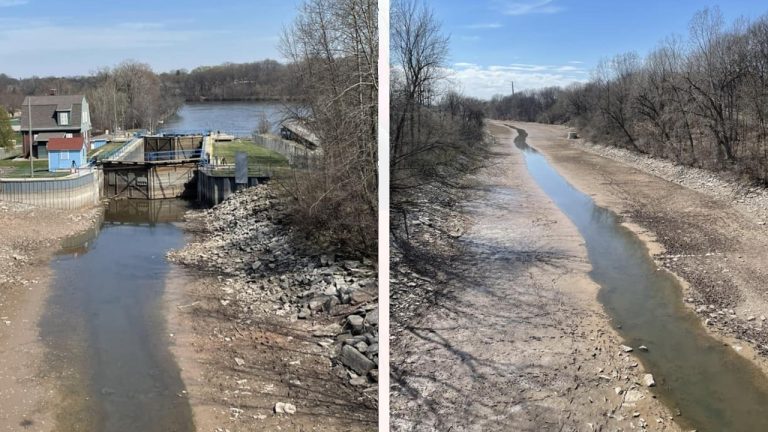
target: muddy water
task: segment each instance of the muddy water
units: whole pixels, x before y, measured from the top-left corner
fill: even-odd
[[[52,263],[54,274],[51,293],[41,325],[41,335],[46,346],[48,371],[58,384],[60,399],[55,406],[57,430],[120,431],[193,431],[191,411],[183,392],[179,371],[168,350],[169,336],[164,327],[161,302],[165,278],[170,268],[165,259],[166,250],[183,246],[183,232],[174,222],[180,220],[187,206],[181,201],[131,201],[114,201],[107,209],[100,230],[65,241],[63,250]]]
[[[594,204],[593,200],[573,187],[549,165],[544,157],[525,143],[525,130],[517,129],[519,133],[514,144],[523,151],[529,172],[537,183],[576,226],[584,239],[593,270],[590,275],[601,287],[599,297],[619,332],[631,347],[648,346],[648,352],[635,351],[649,372],[653,374],[657,383],[654,393],[671,408],[680,410],[681,416],[676,419],[682,426],[703,431],[768,431],[768,379],[750,362],[737,354],[729,347],[707,335],[698,318],[683,305],[681,287],[674,277],[654,264],[646,247],[636,235],[622,225],[615,214]],[[655,419],[646,419],[652,426]]]

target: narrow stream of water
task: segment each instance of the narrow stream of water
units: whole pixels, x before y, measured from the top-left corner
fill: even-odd
[[[584,238],[592,268],[590,276],[601,288],[598,296],[619,332],[631,347],[648,346],[648,352],[634,351],[649,372],[653,374],[657,383],[654,393],[673,410],[679,409],[682,415],[677,420],[683,426],[702,431],[768,431],[768,380],[756,366],[707,334],[700,321],[682,302],[682,290],[677,280],[666,271],[657,269],[645,245],[634,233],[622,226],[614,213],[597,206],[591,198],[573,187],[537,151],[526,144],[524,130],[516,129],[519,133],[514,144],[523,151],[528,170],[537,183],[574,224]]]
[[[181,200],[150,201],[113,201],[107,209],[101,229],[69,240],[52,264],[54,275],[51,293],[41,324],[41,335],[47,348],[47,360],[52,374],[61,385],[62,398],[56,418],[58,430],[139,431],[193,431],[191,409],[182,392],[184,388],[178,369],[168,349],[169,336],[164,327],[162,303],[165,281],[170,265],[165,258],[165,252],[184,245],[184,232],[174,222],[180,220],[188,206]]]

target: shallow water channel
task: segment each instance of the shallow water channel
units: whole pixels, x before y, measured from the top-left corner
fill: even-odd
[[[523,152],[528,170],[537,183],[574,224],[584,239],[592,267],[590,276],[601,288],[598,296],[619,332],[631,347],[648,346],[648,352],[634,351],[658,383],[653,392],[672,410],[680,409],[681,416],[675,419],[683,426],[701,431],[768,431],[768,381],[759,369],[728,346],[708,335],[697,316],[683,305],[681,287],[672,274],[657,268],[643,242],[627,228],[623,227],[615,214],[596,205],[592,198],[571,186],[537,151],[525,143],[525,130],[517,129],[519,134],[514,143]],[[653,428],[655,419],[646,419]]]
[[[184,232],[177,225],[187,208],[186,202],[175,200],[144,201],[124,200],[112,202],[106,210],[103,224],[92,232],[68,239],[52,264],[54,274],[51,292],[41,324],[41,335],[47,349],[46,360],[51,374],[60,385],[61,402],[56,408],[57,430],[141,431],[193,431],[192,417],[178,369],[168,349],[169,334],[164,327],[162,296],[170,265],[165,258],[165,252],[184,245]]]

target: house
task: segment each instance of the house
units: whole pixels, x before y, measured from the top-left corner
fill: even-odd
[[[27,96],[22,104],[21,127],[24,149],[24,156],[28,157],[30,153],[30,140],[33,157],[44,159],[48,157],[48,149],[49,141],[54,138],[65,138],[82,137],[87,151],[90,146],[89,136],[91,128],[89,106],[84,96],[80,95],[50,95],[46,96]],[[33,136],[31,140],[29,134],[29,119],[30,105],[31,103],[32,129]]]
[[[61,138],[55,137],[49,139],[46,146],[48,157],[48,171],[53,172],[83,167],[87,164],[87,148],[85,139],[82,137]],[[34,122],[33,124],[33,133],[34,131]]]

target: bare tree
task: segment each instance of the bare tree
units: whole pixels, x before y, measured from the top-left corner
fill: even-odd
[[[373,0],[305,0],[292,26],[284,32],[281,43],[281,52],[293,62],[292,69],[294,81],[306,102],[292,112],[292,117],[306,125],[320,140],[322,151],[321,161],[305,176],[297,178],[287,187],[297,200],[297,220],[303,222],[308,231],[319,233],[344,246],[369,254],[376,250],[377,228],[377,145],[378,55],[377,3]]]

